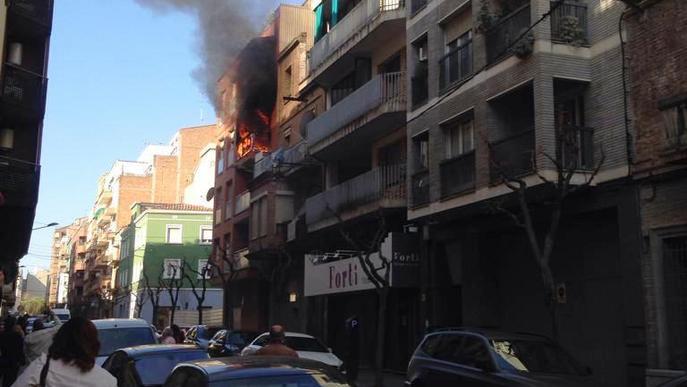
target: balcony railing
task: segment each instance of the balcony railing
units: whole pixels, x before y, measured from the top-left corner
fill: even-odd
[[[310,69],[315,70],[320,66],[335,52],[340,49],[350,41],[353,37],[360,37],[359,33],[362,28],[373,21],[385,12],[400,10],[404,8],[405,0],[362,0],[355,8],[348,13],[321,38],[315,43],[310,52]]]
[[[9,206],[26,207],[31,207],[35,206],[37,200],[40,168],[36,166],[11,159],[6,159],[0,156],[0,192],[4,192],[5,201],[5,205]]]
[[[563,4],[559,4],[559,1],[552,1],[550,4],[552,10],[551,19],[551,40],[561,42],[577,44],[583,44],[587,43],[588,29],[587,6],[585,3],[567,1],[561,0]]]
[[[254,179],[267,172],[272,170],[273,166],[273,161],[271,153],[263,153],[262,158],[255,163],[253,170],[253,177]]]
[[[518,177],[526,175],[533,171],[534,165],[535,135],[534,130],[526,130],[515,135],[490,143],[490,175],[492,183],[499,183],[504,177]]]
[[[445,160],[440,164],[441,186],[441,193],[442,197],[446,197],[474,189],[475,185],[475,151],[467,153],[451,159]]]
[[[426,6],[428,2],[428,0],[411,0],[411,14],[414,15]]]
[[[497,24],[486,32],[487,61],[489,65],[511,54],[509,48],[522,33],[529,27],[530,21],[530,4],[526,4],[510,14],[499,20]]]
[[[415,173],[412,177],[411,181],[412,203],[412,207],[423,205],[429,203],[430,199],[429,171],[426,170]]]
[[[52,19],[52,12],[53,0],[9,0],[8,4],[10,9],[15,12],[21,14],[46,26],[50,26]]]
[[[237,215],[247,210],[250,206],[250,191],[246,191],[244,192],[238,196],[235,203],[234,214]]]
[[[373,169],[329,189],[306,200],[306,223],[310,225],[334,217],[352,209],[386,199],[395,199],[405,201],[406,195],[405,184],[405,164],[399,165],[385,166]]]
[[[33,114],[42,114],[44,106],[45,94],[47,80],[39,74],[37,74],[7,62],[4,67],[4,71],[2,83],[2,96],[3,102],[12,104],[22,109],[29,111]]]
[[[378,75],[337,104],[314,119],[307,124],[307,136],[309,144],[313,145],[330,136],[350,123],[369,112],[382,107],[388,112],[402,111],[406,108],[405,72],[395,72],[393,73],[384,73]]]
[[[471,76],[473,71],[473,66],[472,41],[470,41],[465,44],[456,48],[441,58],[439,62],[440,74],[440,90],[443,91],[447,88],[455,84],[465,80]]]
[[[584,127],[569,126],[562,129],[558,134],[557,149],[558,157],[565,169],[571,169],[590,170],[594,168],[594,157],[593,134],[593,129]]]

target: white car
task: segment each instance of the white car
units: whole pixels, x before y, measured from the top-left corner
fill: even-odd
[[[62,309],[53,309],[51,310],[55,317],[59,319],[62,323],[64,323],[70,319],[71,315],[70,310],[65,308],[60,308]]]
[[[100,342],[100,350],[95,362],[102,366],[107,357],[118,349],[147,344],[157,344],[158,340],[155,335],[154,331],[146,321],[141,319],[101,319],[92,321],[98,332],[98,338]]]
[[[334,354],[316,338],[310,335],[299,333],[285,332],[285,344],[296,351],[300,358],[308,359],[318,361],[338,369],[343,365],[343,361]],[[246,356],[251,355],[267,344],[269,337],[269,333],[263,333],[256,338],[247,346],[241,351],[241,356]]]

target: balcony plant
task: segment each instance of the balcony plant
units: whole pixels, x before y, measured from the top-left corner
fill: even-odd
[[[531,55],[533,51],[534,37],[531,32],[525,33],[526,29],[522,29],[518,34],[518,36],[522,36],[513,46],[511,50],[517,58],[521,59],[525,59]],[[521,35],[525,34],[524,36]]]
[[[561,40],[565,42],[574,46],[578,47],[585,43],[585,38],[584,29],[580,25],[579,18],[575,16],[571,15],[566,15],[561,18],[560,25],[560,30],[559,35]]]

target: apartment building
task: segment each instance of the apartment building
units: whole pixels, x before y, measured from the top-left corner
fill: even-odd
[[[56,229],[53,235],[53,239],[50,268],[47,284],[48,291],[47,302],[50,307],[57,308],[64,308],[68,303],[68,292],[72,261],[79,252],[73,250],[81,250],[82,254],[85,244],[85,236],[87,228],[87,218],[78,218],[70,225]]]
[[[114,287],[120,253],[120,238],[118,233],[131,222],[132,206],[138,202],[171,203],[184,202],[188,193],[188,200],[194,203],[205,203],[205,207],[211,208],[212,204],[207,198],[203,199],[198,192],[204,185],[206,190],[213,186],[212,175],[198,169],[199,165],[211,163],[213,157],[208,155],[207,148],[213,144],[216,129],[215,125],[181,128],[166,145],[148,145],[135,161],[116,161],[111,169],[100,178],[87,232],[87,250],[83,264],[83,283],[81,303],[71,306],[80,313],[92,317],[109,317],[113,315],[114,298],[118,290]]]
[[[628,179],[632,153],[632,129],[625,115],[621,45],[618,24],[625,6],[620,2],[594,0],[582,1],[521,0],[425,1],[411,1],[407,27],[407,57],[412,97],[407,118],[409,189],[408,219],[424,228],[421,316],[424,326],[441,325],[487,326],[509,331],[532,331],[550,336],[557,333],[557,340],[594,370],[594,378],[599,385],[639,385],[643,384],[644,338],[641,277],[636,196]],[[514,178],[527,186],[527,196],[536,232],[545,235],[557,190],[545,181],[558,178],[557,165],[571,166],[574,186],[594,176],[591,186],[566,199],[551,262],[558,294],[553,320],[547,310],[542,281],[524,232],[502,209],[519,213],[516,196],[504,182]],[[562,151],[565,138],[574,144],[575,152]]]
[[[277,293],[269,291],[273,286],[273,278],[286,254],[284,248],[286,224],[293,219],[293,195],[281,180],[272,178],[272,154],[283,145],[279,121],[291,99],[296,98],[296,83],[305,76],[305,48],[309,44],[306,32],[312,28],[313,16],[307,2],[301,6],[282,4],[272,14],[260,36],[251,40],[237,57],[218,84],[218,99],[220,106],[219,142],[215,186],[214,244],[217,260],[225,265],[223,285],[227,286],[225,301],[225,322],[237,329],[260,331],[267,328],[273,312],[271,305]],[[285,67],[279,65],[286,52],[297,52],[301,59]]]
[[[120,231],[121,242],[119,270],[117,278],[117,292],[114,302],[114,316],[120,318],[142,318],[162,328],[171,324],[171,311],[174,306],[179,310],[190,310],[222,308],[223,289],[212,287],[209,282],[212,268],[207,263],[212,251],[212,208],[187,204],[143,203],[133,204],[131,223]],[[159,300],[151,300],[150,293],[159,293]]]
[[[633,177],[637,185],[643,243],[641,248],[646,310],[647,386],[654,386],[672,377],[683,374],[687,361],[685,326],[687,319],[684,288],[685,262],[687,254],[687,70],[682,64],[687,58],[687,30],[681,21],[687,14],[687,3],[680,1],[665,0],[657,2],[638,2],[626,12],[624,21],[629,88],[635,135],[636,159],[633,168]]]
[[[5,280],[0,283],[0,291],[5,295],[0,297],[0,311],[4,311],[3,305],[12,303],[12,289],[18,270],[18,260],[27,253],[38,195],[40,171],[40,154],[47,85],[47,68],[49,45],[52,24],[53,0],[17,0],[4,2],[0,6],[0,51],[2,58],[0,73],[2,84],[0,91],[0,184],[0,261],[0,269]]]

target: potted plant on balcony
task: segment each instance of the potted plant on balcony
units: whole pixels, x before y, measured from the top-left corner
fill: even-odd
[[[522,29],[517,36],[523,36],[512,46],[511,50],[517,58],[521,59],[525,59],[531,55],[533,51],[534,37],[531,32],[525,33],[527,29]]]
[[[583,28],[582,29],[580,25],[579,18],[575,16],[571,15],[566,15],[561,18],[560,22],[560,26],[559,37],[562,41],[572,45],[578,47],[585,43],[585,36]]]

